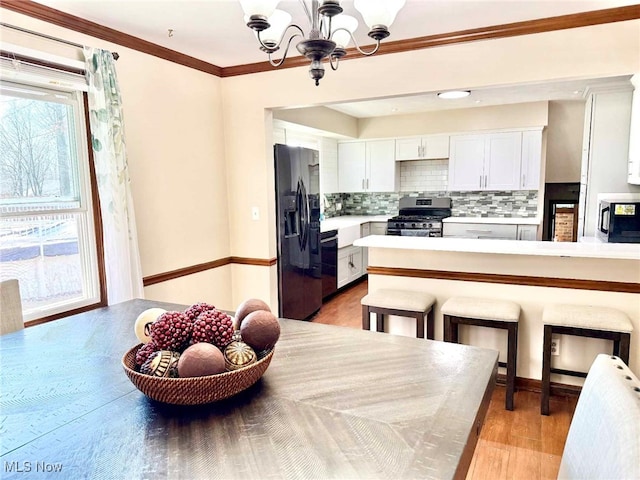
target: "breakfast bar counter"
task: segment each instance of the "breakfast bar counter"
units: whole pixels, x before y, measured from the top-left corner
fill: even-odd
[[[630,368],[637,374],[640,370],[640,244],[574,243],[483,239],[370,236],[358,240],[353,244],[368,248],[368,265],[369,291],[381,288],[396,288],[429,292],[436,297],[435,311],[435,339],[443,339],[443,319],[439,308],[449,297],[457,295],[508,300],[518,303],[522,309],[519,327],[517,377],[536,380],[541,378],[543,323],[542,314],[545,306],[553,304],[570,304],[604,306],[618,308],[630,318],[634,328],[631,338]],[[611,343],[606,341],[562,336],[559,356],[554,357],[554,364],[559,368],[586,371],[598,352],[611,352]],[[506,342],[502,332],[470,327],[461,330],[461,342],[501,350],[501,360],[505,358]],[[388,332],[413,336],[415,326],[400,317],[392,317],[388,323]],[[581,381],[572,377],[554,376],[553,381],[580,385]]]
[[[219,402],[196,406],[173,406],[148,399],[130,383],[121,366],[122,355],[137,342],[133,326],[138,314],[150,307],[184,311],[184,306],[141,300],[134,300],[21,330],[0,337],[1,376],[0,458],[3,478],[52,478],[140,479],[145,478],[221,478],[225,479],[290,478],[384,478],[465,479],[490,400],[497,370],[497,351],[300,321],[280,319],[281,333],[270,367],[256,384],[235,396]]]

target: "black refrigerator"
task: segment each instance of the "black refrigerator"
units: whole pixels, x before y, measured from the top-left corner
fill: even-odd
[[[279,317],[306,320],[320,309],[322,302],[322,280],[321,269],[319,170],[319,152],[311,149],[275,144],[274,149],[275,167],[277,224]]]

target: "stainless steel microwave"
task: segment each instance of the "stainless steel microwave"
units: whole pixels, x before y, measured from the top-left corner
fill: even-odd
[[[605,242],[616,243],[640,243],[640,201],[636,202],[622,201],[613,201],[601,200],[599,203],[599,215],[596,233],[597,237]]]

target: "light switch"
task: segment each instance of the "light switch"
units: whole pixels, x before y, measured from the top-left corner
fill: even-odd
[[[259,208],[255,206],[253,207],[252,208],[252,220],[259,220]]]

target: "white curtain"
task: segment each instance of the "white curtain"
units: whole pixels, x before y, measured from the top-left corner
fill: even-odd
[[[143,298],[142,274],[139,254],[134,211],[130,185],[124,136],[124,128],[121,97],[117,79],[114,60],[111,52],[95,48],[85,47],[84,52],[87,78],[89,85],[88,97],[91,135],[103,226],[103,235],[108,301],[109,305],[136,298]]]

